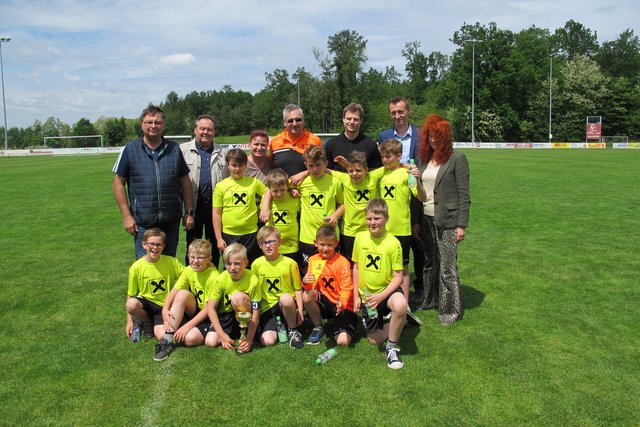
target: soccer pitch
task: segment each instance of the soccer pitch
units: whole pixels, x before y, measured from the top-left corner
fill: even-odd
[[[0,158],[0,190],[3,291],[0,302],[2,328],[0,424],[131,425],[384,425],[638,425],[640,421],[640,350],[638,209],[640,205],[640,150],[463,150],[468,156],[471,172],[471,220],[466,239],[458,249],[465,317],[453,327],[439,326],[435,311],[417,312],[425,326],[405,329],[400,342],[405,368],[396,372],[387,368],[382,349],[368,344],[360,333],[353,347],[339,351],[337,359],[318,367],[313,362],[327,344],[295,350],[282,345],[241,356],[219,349],[177,348],[164,363],[153,362],[154,340],[131,344],[124,334],[127,269],[133,261],[133,239],[125,233],[111,190],[113,156]],[[177,257],[184,258],[184,232]]]

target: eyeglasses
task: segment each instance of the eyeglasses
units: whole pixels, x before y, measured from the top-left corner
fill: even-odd
[[[297,118],[293,118],[287,119],[287,123],[293,123],[295,121],[297,123],[301,122],[303,119],[299,117],[295,117]]]
[[[162,121],[143,121],[143,124],[146,126],[153,126],[151,125],[159,126],[163,125],[164,122]]]
[[[188,257],[190,261],[195,261],[193,260],[202,261],[206,260],[210,257],[206,256],[193,256],[189,255],[189,257]]]
[[[162,243],[152,243],[146,242],[145,244],[150,247],[155,248],[160,248],[164,246],[164,244]]]
[[[268,246],[272,246],[276,244],[277,242],[277,240],[267,240],[265,241],[259,242],[259,246],[267,247]]]

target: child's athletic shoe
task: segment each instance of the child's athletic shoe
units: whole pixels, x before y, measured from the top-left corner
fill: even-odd
[[[307,344],[312,345],[318,345],[322,339],[326,334],[325,329],[321,326],[317,326],[315,327],[314,327],[310,336],[307,342]]]
[[[170,354],[173,350],[173,344],[165,339],[161,339],[156,346],[156,353],[154,357],[154,361],[162,361],[166,359]]]
[[[386,355],[388,367],[392,369],[401,369],[404,365],[399,355],[400,351],[399,347],[386,347]]]
[[[407,307],[407,316],[406,320],[408,325],[411,326],[422,326],[423,322],[415,315],[411,311],[410,307]]]
[[[304,347],[304,343],[303,342],[301,333],[296,329],[293,329],[288,331],[289,343],[290,347],[294,348],[295,349],[300,349]]]
[[[140,340],[141,334],[142,324],[138,322],[134,322],[133,328],[130,339],[131,339],[131,342],[136,343]]]

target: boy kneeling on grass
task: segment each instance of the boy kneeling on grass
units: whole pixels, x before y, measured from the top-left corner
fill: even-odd
[[[160,228],[152,228],[145,231],[142,241],[142,245],[147,254],[134,262],[129,270],[126,309],[127,314],[126,333],[133,343],[140,339],[140,335],[143,323],[153,322],[153,333],[158,340],[162,340],[165,335],[165,328],[162,313],[164,303],[171,289],[185,268],[175,257],[162,255],[166,240],[166,235]]]
[[[224,349],[232,350],[235,343],[234,339],[240,337],[240,326],[236,316],[236,312],[251,311],[253,316],[248,324],[247,339],[239,343],[237,351],[243,354],[251,350],[260,316],[261,293],[258,279],[250,270],[246,269],[248,263],[247,250],[242,244],[233,243],[224,248],[223,257],[226,271],[222,272],[216,279],[210,289],[210,293],[207,297],[207,311],[211,324],[205,339],[205,346],[214,348],[220,344]]]
[[[402,250],[399,240],[386,230],[386,224],[389,218],[387,204],[383,199],[373,199],[366,205],[366,220],[369,231],[360,232],[356,235],[353,252],[353,282],[357,284],[358,291],[354,292],[354,308],[361,309],[362,321],[366,331],[368,340],[371,344],[378,345],[386,341],[386,354],[388,367],[392,369],[401,369],[404,365],[399,354],[398,342],[406,321],[407,311],[407,301],[401,289],[403,277],[403,265]],[[384,317],[391,312],[390,322],[385,323]],[[368,296],[363,292],[366,287]]]
[[[165,338],[160,341],[154,360],[161,361],[167,358],[177,343],[183,343],[189,347],[202,345],[210,323],[207,315],[205,298],[213,282],[219,274],[211,262],[212,258],[211,253],[212,248],[209,241],[195,238],[189,246],[188,253],[189,265],[179,277],[174,287],[166,298],[162,311],[165,329]]]

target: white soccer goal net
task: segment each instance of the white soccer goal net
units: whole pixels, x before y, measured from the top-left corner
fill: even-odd
[[[77,142],[72,146],[77,147],[97,147],[98,140],[99,138],[99,146],[103,147],[103,135],[85,135],[83,136],[70,136],[48,137],[44,137],[44,148],[65,148],[69,145],[63,141],[66,140],[77,140]],[[61,144],[57,144],[53,141],[61,141]],[[49,143],[49,147],[47,147],[47,143]],[[50,146],[55,144],[55,147]]]

